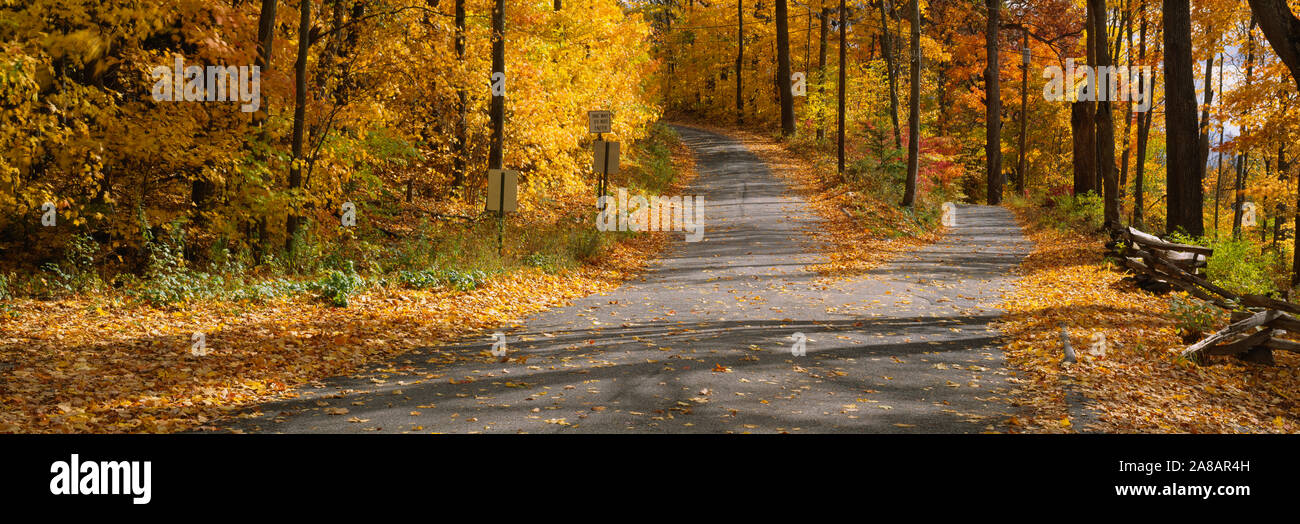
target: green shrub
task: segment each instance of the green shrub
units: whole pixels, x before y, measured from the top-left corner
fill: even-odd
[[[277,279],[260,281],[238,287],[229,293],[228,297],[234,300],[247,300],[259,302],[305,292],[312,288],[311,284],[281,278]]]
[[[152,303],[162,306],[189,301],[199,297],[194,275],[189,274],[184,265],[183,250],[183,242],[178,232],[161,238],[155,238],[146,229],[145,236],[146,267],[144,278],[139,281],[137,289],[129,293]],[[178,227],[172,231],[179,231]]]
[[[314,274],[320,269],[323,256],[323,246],[314,231],[314,224],[304,218],[300,218],[299,228],[294,235],[290,250],[285,253],[284,262],[289,269],[300,274]]]
[[[480,270],[466,271],[457,271],[453,270],[445,272],[444,277],[448,285],[453,288],[462,291],[467,291],[477,288],[488,280],[488,276],[485,272]]]
[[[554,274],[564,269],[565,265],[563,258],[560,255],[540,253],[533,253],[524,257],[523,262],[526,265],[538,268],[549,274]]]
[[[434,270],[410,271],[404,270],[397,273],[397,279],[406,287],[413,289],[427,289],[441,287],[445,283],[438,271]]]
[[[1226,239],[1211,243],[1215,253],[1209,258],[1205,272],[1210,281],[1231,291],[1242,294],[1268,295],[1278,291],[1270,267],[1276,266],[1276,253],[1256,253],[1250,242],[1243,240],[1230,240]]]
[[[423,289],[448,288],[464,291],[472,290],[480,286],[488,280],[490,274],[481,270],[473,270],[469,271],[451,270],[427,269],[419,271],[402,271],[397,273],[397,280],[406,287],[414,289]]]
[[[71,238],[65,248],[64,257],[67,265],[71,271],[80,276],[93,275],[95,271],[94,264],[95,255],[100,249],[99,244],[88,234],[77,234]]]
[[[96,241],[88,234],[77,234],[70,238],[64,248],[64,254],[63,261],[58,263],[50,262],[40,265],[40,269],[49,275],[45,280],[47,286],[68,294],[85,291],[99,287],[100,279],[94,267],[94,258],[100,247]]]
[[[347,307],[349,303],[349,297],[364,285],[364,280],[356,274],[350,260],[345,271],[332,270],[325,276],[313,284],[313,289],[324,299],[328,301],[335,307]]]
[[[595,258],[602,252],[605,245],[607,235],[593,228],[589,229],[585,228],[571,233],[568,245],[570,253],[573,259],[578,261],[585,262]]]
[[[1222,317],[1222,312],[1214,305],[1198,299],[1190,297],[1184,298],[1180,295],[1175,295],[1172,299],[1170,305],[1170,315],[1174,321],[1177,328],[1184,336],[1198,336],[1213,330]]]
[[[1078,196],[1064,195],[1051,196],[1047,205],[1051,210],[1046,216],[1051,226],[1063,230],[1079,230],[1093,232],[1101,229],[1104,222],[1104,199],[1095,192],[1088,192]]]

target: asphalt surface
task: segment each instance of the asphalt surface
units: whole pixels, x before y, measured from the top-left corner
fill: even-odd
[[[992,207],[959,205],[956,226],[942,241],[904,256],[858,279],[825,279],[803,268],[822,259],[809,233],[819,221],[796,194],[741,144],[718,134],[680,126],[679,134],[696,153],[700,178],[687,193],[705,197],[706,230],[702,242],[684,243],[682,232],[642,276],[613,291],[521,319],[521,327],[505,328],[507,363],[490,355],[491,333],[452,345],[417,350],[355,376],[334,378],[298,391],[300,398],[258,406],[259,416],[235,420],[229,428],[263,432],[706,433],[974,433],[1000,430],[1011,409],[1000,400],[1007,373],[990,324],[999,316],[1000,293],[1015,279],[1010,273],[1030,248],[1008,210]],[[806,355],[792,354],[801,333]]]

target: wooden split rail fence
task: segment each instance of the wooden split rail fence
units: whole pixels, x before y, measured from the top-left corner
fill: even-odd
[[[1108,245],[1120,263],[1132,272],[1140,287],[1154,291],[1181,290],[1233,313],[1233,324],[1187,348],[1181,355],[1199,363],[1205,362],[1205,357],[1217,355],[1238,355],[1248,361],[1272,364],[1272,350],[1300,352],[1300,344],[1274,337],[1288,332],[1300,332],[1300,320],[1292,314],[1300,314],[1300,305],[1259,295],[1234,293],[1211,283],[1202,273],[1213,253],[1212,248],[1169,242],[1133,228],[1112,231],[1113,241]]]

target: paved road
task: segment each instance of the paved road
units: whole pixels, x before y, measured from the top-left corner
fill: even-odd
[[[1011,279],[1009,272],[1030,248],[1006,209],[975,206],[959,207],[957,227],[945,239],[855,280],[829,280],[802,269],[819,258],[807,231],[819,225],[811,211],[743,145],[722,135],[679,127],[683,140],[696,151],[700,178],[691,192],[706,200],[706,231],[702,242],[678,241],[639,278],[614,291],[532,316],[506,332],[509,355],[528,359],[501,363],[484,353],[493,345],[488,336],[454,345],[418,350],[361,376],[330,379],[324,388],[306,388],[299,399],[260,406],[263,417],[239,420],[234,426],[247,431],[352,433],[356,432],[651,433],[709,432],[872,433],[914,432],[971,433],[998,429],[1009,408],[994,398],[1006,375],[989,325],[1000,313],[992,308]],[[804,357],[791,355],[796,332],[806,337]]]

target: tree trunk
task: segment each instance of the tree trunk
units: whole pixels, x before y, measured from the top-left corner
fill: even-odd
[[[1086,139],[1089,149],[1087,164],[1090,168],[1087,174],[1090,178],[1087,184],[1089,188],[1100,195],[1102,189],[1101,176],[1097,157],[1096,100],[1097,83],[1094,71],[1091,81],[1085,88],[1092,93],[1091,101],[1086,102],[1085,109],[1086,120],[1082,123],[1086,128],[1087,137]],[[1085,28],[1086,34],[1086,62],[1089,67],[1096,67],[1097,61],[1096,40],[1094,36],[1094,12],[1087,0],[1085,0],[1085,10],[1087,15]]]
[[[1017,195],[1024,195],[1027,174],[1026,157],[1028,97],[1029,43],[1028,28],[1022,28],[1022,71],[1021,106],[1016,186],[1015,190]]]
[[[1003,0],[986,0],[987,13],[986,44],[987,63],[985,72],[986,102],[986,146],[987,202],[990,206],[1000,204],[1002,195],[1001,126],[1000,116],[1001,112],[999,73],[998,34],[1000,27],[1000,11]]]
[[[1274,218],[1272,247],[1274,251],[1280,254],[1278,245],[1281,231],[1281,222],[1286,212],[1287,207],[1284,203],[1279,202],[1276,207],[1276,213]],[[1277,153],[1277,158],[1276,162],[1279,180],[1284,182],[1288,180],[1289,176],[1289,167],[1285,155],[1285,145],[1279,145]]]
[[[1078,196],[1091,191],[1095,192],[1099,191],[1097,180],[1096,111],[1095,102],[1076,99],[1071,106],[1071,124],[1073,148],[1074,195]],[[1092,26],[1092,10],[1087,8],[1086,47],[1087,62],[1090,66],[1095,63],[1095,45],[1092,36],[1094,30]],[[1095,84],[1090,84],[1082,88],[1091,92],[1095,92]]]
[[[837,155],[837,166],[838,172],[842,177],[845,172],[845,114],[846,106],[845,102],[846,66],[847,59],[846,44],[847,22],[845,0],[840,0],[839,41],[838,86],[838,101],[837,122],[838,132]]]
[[[879,7],[881,22],[881,50],[887,66],[887,74],[890,92],[890,103],[892,123],[896,149],[902,149],[900,130],[899,105],[895,60],[891,48],[891,41],[886,12],[887,12],[889,0],[880,0]]]
[[[277,7],[277,0],[262,0],[261,9],[258,22],[258,50],[254,63],[259,67],[261,74],[265,74],[270,70],[275,32],[275,22]],[[268,248],[267,239],[267,217],[263,215],[256,218],[259,233],[258,238],[254,245],[254,258],[259,265],[264,258]],[[252,124],[259,129],[262,141],[266,142],[268,130],[262,126],[268,113],[269,101],[264,99],[259,106],[259,110],[252,115]],[[253,153],[259,157],[263,155]],[[250,233],[253,228],[249,227]]]
[[[505,96],[503,92],[500,96],[493,94],[490,106],[490,117],[492,132],[488,163],[488,169],[503,169],[503,161]],[[492,13],[492,72],[505,74],[505,0],[496,0]]]
[[[1209,143],[1209,125],[1210,109],[1214,95],[1212,84],[1212,78],[1214,66],[1214,58],[1212,54],[1206,61],[1203,81],[1204,89],[1204,100],[1198,128],[1200,137],[1199,144],[1198,180],[1203,181],[1207,174]]]
[[[1077,196],[1092,191],[1097,191],[1096,178],[1095,113],[1092,102],[1080,101],[1073,101],[1071,105],[1071,117],[1073,172],[1073,194]]]
[[[1292,74],[1293,79],[1300,89],[1300,20],[1291,11],[1286,0],[1248,0],[1255,19],[1273,49]]]
[[[1144,228],[1144,183],[1149,132],[1153,116],[1151,110],[1138,114],[1137,135],[1137,152],[1135,162],[1134,189],[1134,212],[1132,225],[1140,229]],[[1144,0],[1140,3],[1139,12],[1141,17],[1140,26],[1139,49],[1139,61],[1145,66],[1147,46],[1147,31],[1146,2]],[[1153,93],[1143,92],[1141,100],[1147,97],[1154,97]],[[1139,79],[1139,86],[1145,85],[1144,79]]]
[[[1210,129],[1209,125],[1210,109],[1214,95],[1212,84],[1214,57],[1212,54],[1206,61],[1204,75],[1204,104],[1199,122],[1199,143],[1197,170],[1197,185],[1203,188],[1204,180],[1207,175],[1209,146],[1210,139],[1209,135]],[[1217,232],[1218,195],[1216,194],[1215,210],[1216,214],[1215,237],[1217,238]]]
[[[1145,227],[1144,220],[1145,171],[1146,167],[1145,163],[1148,149],[1150,128],[1154,117],[1149,112],[1138,116],[1138,125],[1137,148],[1135,162],[1134,189],[1134,217],[1132,225],[1140,229]]]
[[[1213,237],[1218,240],[1221,206],[1221,196],[1223,165],[1223,154],[1222,149],[1225,127],[1224,123],[1221,119],[1220,124],[1220,131],[1218,139],[1218,147],[1219,151],[1216,156],[1216,176],[1214,208]],[[1219,90],[1223,91],[1223,73],[1226,68],[1221,65],[1219,72]]]
[[[263,75],[270,69],[275,31],[275,22],[277,7],[277,0],[262,0],[261,11],[259,17],[258,40],[258,51],[255,62]],[[253,115],[254,126],[260,126],[265,119],[267,112],[267,101],[263,100],[259,106],[259,111]]]
[[[1233,239],[1238,241],[1241,237],[1245,198],[1244,200],[1245,179],[1248,176],[1250,156],[1248,151],[1239,155],[1236,166],[1234,182],[1233,227]]]
[[[902,204],[907,207],[913,207],[915,200],[919,166],[920,110],[921,66],[920,35],[920,13],[919,0],[911,0],[911,53],[908,127],[909,131],[906,187]]]
[[[1128,182],[1129,162],[1131,155],[1131,145],[1132,127],[1134,116],[1132,111],[1133,101],[1130,100],[1123,112],[1124,116],[1123,149],[1120,165],[1120,172],[1118,188],[1119,192],[1118,199],[1123,201]],[[1125,16],[1125,22],[1128,63],[1130,72],[1134,66],[1132,45],[1133,27],[1131,16]]]
[[[1243,214],[1245,182],[1249,172],[1249,162],[1250,154],[1248,150],[1243,152],[1238,166],[1234,189],[1235,189],[1233,227],[1233,240],[1239,239],[1241,235]],[[1253,78],[1254,54],[1254,44],[1253,33],[1256,23],[1253,15],[1247,34],[1247,63],[1245,81],[1247,88],[1251,85]],[[1248,134],[1248,128],[1243,126],[1241,133]]]
[[[1115,162],[1115,143],[1113,119],[1109,89],[1109,73],[1112,63],[1107,32],[1106,0],[1089,0],[1089,5],[1093,12],[1093,29],[1090,33],[1095,40],[1095,49],[1097,56],[1096,80],[1097,110],[1095,115],[1097,132],[1097,164],[1103,187],[1104,213],[1104,223],[1109,228],[1118,228],[1119,221],[1118,183]]]
[[[818,64],[819,74],[819,93],[824,95],[825,80],[826,82],[825,70],[827,51],[827,23],[830,19],[832,10],[828,8],[822,8],[819,24],[819,60]],[[817,118],[817,139],[819,142],[824,139],[824,132],[823,116],[820,108],[822,104],[818,104],[819,108]]]
[[[453,188],[459,189],[464,183],[468,162],[467,120],[468,108],[468,94],[463,87],[457,87],[457,119],[455,127],[455,146],[453,162]],[[465,42],[466,20],[465,0],[455,0],[455,25],[456,29],[455,50],[458,62],[464,63],[466,48]]]
[[[302,184],[302,169],[306,162],[303,156],[305,121],[307,63],[310,42],[311,0],[300,0],[300,21],[298,37],[298,55],[295,67],[295,100],[292,139],[292,162],[289,173],[289,192],[291,200],[296,200]],[[296,242],[295,238],[298,232],[301,220],[297,212],[297,202],[292,202],[286,224],[285,250],[290,252],[294,251]]]
[[[1202,206],[1200,185],[1196,178],[1198,171],[1195,165],[1199,157],[1198,150],[1197,107],[1193,76],[1191,37],[1190,0],[1163,0],[1164,26],[1163,30],[1165,75],[1167,148],[1167,228],[1171,232],[1180,230],[1193,237],[1203,236]]]
[[[793,97],[791,81],[791,72],[789,42],[789,29],[787,0],[776,0],[776,18],[777,70],[777,84],[780,95],[782,136],[793,136],[795,132],[795,120],[793,106]]]
[[[1248,0],[1255,19],[1273,49],[1292,74],[1293,79],[1300,89],[1300,20],[1291,11],[1286,0]],[[1294,234],[1292,287],[1300,286],[1300,211],[1295,214],[1294,222],[1296,234]],[[1300,210],[1300,192],[1297,192],[1297,210]],[[1300,183],[1300,175],[1296,179]]]
[[[742,90],[742,69],[744,53],[744,39],[743,0],[738,0],[737,4],[738,26],[737,38],[738,46],[738,51],[735,65],[736,87],[736,99],[737,125],[743,125],[744,121],[744,108]]]

